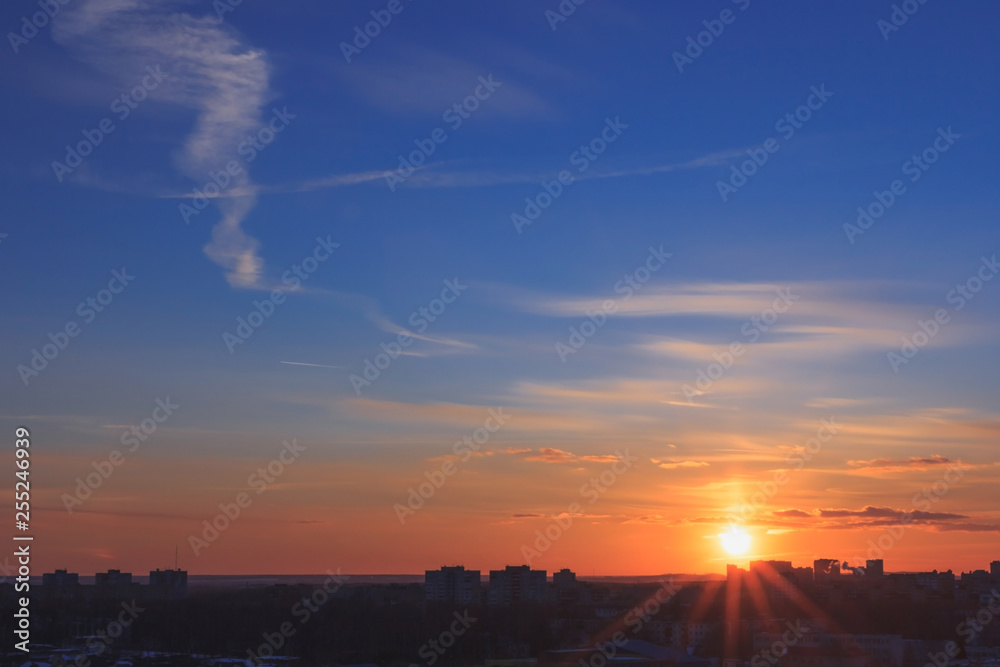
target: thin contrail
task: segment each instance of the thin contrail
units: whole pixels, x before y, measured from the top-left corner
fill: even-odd
[[[335,366],[318,364],[298,362],[284,361],[280,361],[280,363],[284,364],[305,366],[318,367],[329,368],[334,369],[338,369],[343,368],[339,366]]]

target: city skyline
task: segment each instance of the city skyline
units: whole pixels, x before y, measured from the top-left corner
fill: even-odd
[[[870,558],[857,565],[836,559],[816,558],[811,565],[796,566],[794,562],[768,558],[746,560],[741,563],[727,562],[727,573],[745,563],[751,569],[761,564],[788,566],[804,570],[815,570],[818,564],[833,565],[835,570],[833,576],[851,577],[882,576],[893,574],[914,574],[914,571],[884,569],[885,558]],[[514,569],[522,569],[550,574],[569,573],[584,579],[591,577],[606,579],[617,577],[604,575],[589,575],[584,572],[578,573],[567,567],[550,569],[523,564],[505,564],[502,569],[478,569],[459,564],[449,564],[421,572],[407,573],[402,572],[384,575],[388,577],[395,575],[411,577],[450,571],[456,573],[478,573],[484,577],[496,572]],[[92,575],[83,575],[78,572],[71,572],[69,568],[60,568],[41,576],[98,577],[102,575],[126,575],[131,578],[134,574],[117,568],[111,568],[103,572],[96,572]],[[970,575],[974,577],[984,573],[994,577],[1000,576],[1000,559],[987,562],[988,569],[980,568],[966,572],[959,570],[955,576]],[[718,576],[718,573],[680,573],[663,572],[658,575],[631,575],[644,580],[656,576],[683,576],[688,577],[701,575]],[[149,571],[150,575],[175,572],[189,574],[182,568],[176,566],[172,568],[158,568]],[[373,573],[343,573],[343,576],[365,576]],[[251,576],[282,575],[275,573],[257,573]],[[308,573],[301,576],[327,576],[323,573]],[[196,576],[212,577],[220,575],[205,574]],[[953,572],[950,566],[940,572]],[[630,578],[628,574],[619,576],[624,579]],[[931,571],[938,572],[936,567]]]
[[[11,442],[20,427],[30,433],[32,572],[179,567],[192,574],[419,573],[447,562],[515,564],[601,575],[720,574],[733,559],[860,562],[877,553],[896,571],[973,570],[996,559],[1000,534],[999,266],[996,4],[848,0],[834,5],[722,0],[712,5],[601,0],[428,5],[402,0],[363,3],[103,0],[19,0],[0,9],[0,78],[11,101],[0,109],[5,214],[0,222],[0,280],[11,288],[0,307],[0,429]]]

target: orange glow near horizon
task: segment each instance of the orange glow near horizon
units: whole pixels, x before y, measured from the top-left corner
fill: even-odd
[[[687,444],[688,453],[679,453],[657,433],[627,432],[629,446],[611,429],[583,433],[566,427],[576,440],[558,439],[555,413],[542,418],[526,410],[473,457],[454,456],[445,436],[424,436],[403,446],[378,444],[351,450],[303,438],[308,450],[259,495],[250,488],[251,505],[196,554],[190,541],[247,487],[247,477],[274,456],[281,441],[263,438],[240,457],[169,458],[166,453],[185,444],[163,441],[144,458],[130,459],[70,512],[65,501],[105,452],[93,446],[68,455],[38,454],[34,462],[39,473],[35,526],[39,569],[67,568],[85,574],[117,568],[137,573],[173,565],[176,546],[181,567],[194,574],[317,574],[331,570],[357,574],[416,574],[448,564],[486,571],[523,563],[552,572],[567,566],[582,576],[652,576],[664,574],[722,574],[733,560],[786,560],[801,568],[822,557],[863,567],[865,559],[884,557],[886,572],[985,569],[1000,556],[994,516],[1000,468],[977,450],[991,447],[997,431],[986,422],[937,414],[922,426],[925,437],[963,436],[969,456],[938,492],[956,460],[931,455],[914,460],[874,449],[871,417],[841,424],[836,439],[802,469],[787,468],[786,456],[816,431],[816,422],[796,422],[780,431],[762,424],[751,438],[749,424],[720,424],[671,439]],[[482,416],[479,411],[457,406],[411,406],[407,423],[423,427],[417,416],[452,427]],[[876,439],[912,440],[916,427],[884,418]],[[429,480],[449,462],[458,469],[437,488]],[[738,458],[718,450],[721,440],[745,453]],[[914,510],[921,512],[917,521],[901,527],[900,517]],[[614,455],[626,449],[635,460],[627,468]],[[732,516],[740,507],[744,523],[732,531]],[[600,424],[600,412],[585,417]],[[421,487],[427,497],[412,496]]]

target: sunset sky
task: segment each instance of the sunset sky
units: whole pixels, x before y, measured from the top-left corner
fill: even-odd
[[[62,566],[86,574],[115,567],[140,573],[174,563],[195,574],[415,573],[453,563],[487,571],[530,561],[533,567],[601,575],[723,572],[730,561],[717,536],[735,522],[753,538],[748,558],[850,560],[883,555],[887,570],[979,569],[1000,558],[999,277],[997,4],[927,2],[894,26],[892,2],[772,3],[743,0],[702,3],[589,0],[562,17],[557,0],[461,2],[246,2],[220,13],[226,1],[71,0],[34,32],[25,28],[40,5],[18,0],[0,9],[7,44],[0,49],[3,202],[0,230],[2,424],[12,473],[14,427],[31,429],[32,526],[37,574]],[[240,496],[246,506],[212,542],[203,527]],[[281,454],[285,461],[269,483],[256,473]],[[412,495],[443,481],[417,510]],[[551,546],[535,540],[556,521]],[[356,37],[380,18],[375,38]]]

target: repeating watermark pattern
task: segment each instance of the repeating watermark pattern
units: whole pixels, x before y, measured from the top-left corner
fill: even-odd
[[[84,478],[77,477],[73,495],[63,493],[61,499],[68,513],[72,513],[74,507],[81,505],[112,476],[115,470],[125,462],[126,457],[121,450],[113,449],[105,460],[91,462],[95,472],[88,473]],[[163,423],[179,409],[181,405],[172,403],[169,396],[164,399],[157,398],[151,416],[132,426],[121,434],[120,443],[130,453],[136,452],[139,446],[155,434],[159,427]]]
[[[500,430],[510,418],[510,414],[505,414],[502,407],[488,409],[488,416],[481,427],[477,428],[454,443],[452,447],[452,455],[458,459],[444,458],[438,470],[431,470],[424,473],[426,480],[414,487],[409,487],[405,504],[397,503],[393,505],[393,509],[401,524],[405,524],[407,518],[416,514],[459,469],[458,464],[468,462],[489,441],[492,434]]]
[[[646,624],[659,613],[660,609],[682,590],[682,586],[676,583],[672,577],[659,582],[660,587],[653,595],[641,604],[633,608],[624,615],[624,621],[633,634],[638,634]],[[600,667],[595,665],[591,660],[591,667]],[[619,646],[625,642],[620,642]]]
[[[10,564],[10,556],[5,556],[3,561],[0,565],[0,584],[5,584],[15,579],[18,572],[18,566]],[[20,593],[23,589],[15,589]]]
[[[358,55],[371,44],[372,40],[380,35],[383,29],[387,27],[392,21],[394,16],[398,15],[406,8],[400,0],[389,0],[384,10],[371,10],[372,21],[368,21],[364,26],[355,26],[352,42],[340,42],[339,47],[348,64],[352,63],[352,58]]]
[[[952,321],[948,309],[940,308],[934,312],[933,317],[923,320],[918,320],[917,327],[910,335],[901,337],[901,344],[898,351],[887,352],[887,360],[894,373],[898,374],[901,366],[906,365],[939,333],[942,327]],[[982,257],[980,266],[975,274],[962,283],[958,284],[946,294],[946,301],[953,306],[955,312],[961,311],[1000,270],[995,253],[991,258]]]
[[[586,319],[578,324],[569,326],[569,335],[565,343],[559,340],[555,344],[555,351],[562,363],[566,363],[569,356],[580,350],[607,321],[609,316],[619,310],[619,299],[608,299],[603,301],[601,307],[593,311],[585,310]],[[620,299],[622,303],[626,302],[649,281],[653,273],[659,270],[673,254],[664,252],[662,243],[659,248],[649,246],[649,254],[643,264],[627,274],[613,286],[615,293],[623,295]]]
[[[874,200],[867,205],[858,207],[856,224],[844,223],[843,228],[849,242],[853,245],[856,237],[862,235],[879,220],[908,189],[902,179],[894,179],[886,191],[875,190],[873,194]],[[901,165],[902,174],[909,176],[910,182],[916,182],[939,159],[941,154],[948,151],[961,135],[954,133],[949,125],[947,129],[937,128],[938,135],[930,146],[919,154],[915,154]]]
[[[252,649],[247,649],[248,661],[259,667],[263,662],[275,656],[275,652],[281,650],[289,639],[293,637],[301,626],[305,625],[322,606],[326,604],[349,579],[349,575],[342,575],[339,566],[335,573],[327,569],[327,579],[308,596],[302,598],[292,606],[290,613],[298,622],[298,627],[291,621],[286,621],[280,624],[276,632],[270,633],[266,632],[262,634],[263,641],[258,647],[255,653]]]
[[[78,167],[82,164],[84,159],[92,154],[105,138],[118,128],[110,117],[103,117],[94,129],[81,129],[84,138],[74,145],[65,145],[66,152],[64,162],[54,161],[51,164],[55,176],[60,183]],[[124,121],[139,104],[146,99],[151,91],[155,90],[168,75],[161,71],[160,65],[145,67],[147,73],[137,85],[111,102],[110,111],[117,115],[119,121]]]
[[[370,358],[364,358],[362,375],[353,374],[349,377],[349,381],[356,395],[360,396],[363,388],[370,387],[396,359],[404,354],[404,349],[412,344],[415,336],[402,332],[397,335],[395,342],[381,343],[380,346],[383,351]],[[419,338],[445,311],[449,305],[455,302],[469,285],[462,285],[457,277],[452,280],[443,280],[444,287],[439,297],[431,300],[426,306],[422,306],[409,315],[407,321]]]
[[[716,187],[723,202],[727,202],[730,196],[735,193],[767,163],[771,155],[775,153],[782,147],[778,139],[771,137],[764,141],[761,146],[747,149],[746,154],[750,157],[738,166],[732,163],[728,181],[717,180]],[[781,138],[787,142],[813,117],[813,113],[821,109],[834,94],[825,88],[825,84],[821,84],[818,89],[815,85],[810,87],[810,94],[806,99],[805,103],[778,119],[774,125],[775,131],[781,133]]]
[[[130,628],[145,608],[138,606],[136,600],[134,599],[129,602],[122,602],[120,611],[115,619],[109,622],[103,630],[99,630],[92,636],[88,638],[85,645],[86,651],[78,656],[72,663],[68,662],[58,653],[53,654],[52,661],[52,667],[90,667],[93,658],[100,658],[104,653],[109,651],[112,644]],[[99,659],[98,664],[104,662]]]
[[[234,178],[244,173],[244,168],[240,161],[234,159],[229,161],[217,172],[209,171],[207,181],[200,187],[194,188],[190,196],[191,203],[180,202],[178,210],[185,224],[189,224],[192,218],[208,207],[211,199],[221,196],[235,183]],[[257,158],[297,116],[288,112],[286,105],[280,110],[273,108],[271,119],[254,133],[249,135],[237,145],[235,151],[247,166]]]
[[[50,342],[42,345],[40,350],[34,347],[30,352],[31,358],[27,364],[20,364],[15,368],[23,384],[27,387],[31,379],[38,376],[69,346],[71,339],[79,336],[82,331],[81,325],[74,319],[69,321],[59,330],[54,333],[50,332],[46,335]],[[115,295],[122,293],[135,277],[129,274],[124,266],[121,270],[113,270],[107,287],[98,291],[94,296],[88,297],[78,305],[75,311],[85,324],[89,324],[113,302]]]
[[[211,519],[202,521],[203,528],[200,535],[192,533],[188,538],[188,542],[195,556],[200,555],[201,551],[211,546],[253,503],[254,497],[247,492],[240,491],[234,498],[233,502],[219,504],[220,512]],[[247,478],[247,490],[253,490],[256,496],[265,492],[270,484],[274,484],[278,477],[282,475],[286,468],[296,462],[306,448],[297,444],[297,440],[293,438],[290,442],[284,441],[278,455],[265,466],[259,468]]]
[[[947,471],[929,487],[924,487],[911,498],[913,510],[901,514],[898,524],[888,525],[877,538],[868,540],[868,549],[865,557],[855,556],[854,562],[863,562],[867,560],[880,559],[899,542],[905,534],[906,527],[920,520],[920,513],[925,513],[945,496],[953,485],[959,482],[970,467],[958,461],[949,465]]]
[[[453,612],[454,619],[448,629],[444,630],[438,637],[430,640],[420,647],[418,654],[423,660],[423,664],[429,667],[437,662],[456,642],[458,638],[465,634],[478,619],[471,616],[467,608],[461,614],[457,611]],[[414,663],[411,663],[409,667],[420,667]]]
[[[222,339],[230,354],[234,353],[237,345],[243,344],[252,337],[256,330],[264,324],[275,312],[277,308],[285,302],[286,296],[285,292],[299,289],[304,281],[308,280],[321,264],[329,259],[335,249],[340,247],[340,243],[333,243],[329,234],[325,239],[321,237],[316,238],[317,244],[309,254],[282,274],[282,284],[287,287],[272,289],[268,298],[252,301],[253,307],[245,318],[241,316],[236,318],[236,326],[233,332],[225,331],[222,335]]]
[[[740,332],[747,340],[747,344],[738,340],[732,342],[723,352],[711,354],[715,360],[703,369],[699,368],[696,373],[695,385],[687,384],[682,386],[682,391],[689,403],[693,403],[693,399],[709,391],[716,381],[723,377],[734,364],[746,351],[747,345],[757,342],[763,333],[776,323],[781,314],[785,314],[800,297],[792,294],[791,288],[775,289],[776,297],[769,308],[762,310],[759,316],[752,317],[741,326]]]
[[[576,182],[571,170],[565,169],[560,171],[552,181],[541,180],[541,190],[533,197],[525,197],[525,206],[521,213],[513,212],[510,217],[512,224],[519,235],[523,232],[523,228],[531,224],[540,217],[541,213],[562,195],[566,186]],[[605,120],[605,126],[598,135],[586,144],[581,145],[569,157],[569,163],[576,168],[577,173],[583,174],[599,156],[605,152],[610,144],[616,141],[629,126],[620,121],[620,116],[616,116],[613,121],[609,116]]]
[[[787,654],[789,648],[794,646],[808,633],[808,628],[804,627],[801,620],[797,620],[794,624],[790,621],[785,621],[786,629],[779,640],[774,641],[771,646],[760,650],[750,661],[751,667],[767,667],[771,665],[777,665],[782,658]]]
[[[683,53],[674,50],[672,56],[679,73],[683,74],[685,66],[693,64],[715,40],[723,34],[726,26],[734,23],[737,15],[730,9],[726,8],[721,11],[717,19],[708,19],[701,22],[706,29],[693,37],[687,36],[687,45]],[[739,7],[740,11],[744,11],[750,6],[750,0],[730,0]]]
[[[15,54],[19,54],[20,48],[38,35],[40,30],[48,25],[51,21],[61,10],[62,6],[68,4],[71,0],[39,0],[37,4],[41,10],[32,14],[29,19],[28,15],[22,16],[20,29],[16,32],[8,32],[7,37],[11,47]]]
[[[880,19],[876,22],[876,26],[881,33],[885,41],[889,41],[889,35],[900,30],[901,27],[907,23],[911,16],[915,15],[922,5],[926,4],[927,0],[904,0],[899,4],[893,4],[891,7],[891,12],[888,20]]]
[[[624,614],[623,619],[631,634],[636,635],[659,613],[661,609],[681,591],[682,587],[670,578],[659,582],[659,587],[656,592],[640,604],[632,608]],[[577,664],[581,667],[604,667],[618,655],[618,651],[626,645],[628,637],[622,630],[616,630],[607,641],[595,644],[594,651],[588,660],[580,659]]]
[[[741,499],[736,512],[730,518],[731,529],[740,524],[745,524],[758,515],[777,493],[779,489],[789,483],[789,471],[803,469],[838,432],[839,428],[835,422],[835,418],[831,416],[820,420],[815,436],[808,439],[803,446],[797,447],[786,454],[784,461],[788,468],[773,470],[772,479],[757,483],[757,490]]]
[[[559,24],[566,21],[576,10],[580,6],[586,2],[586,0],[561,0],[555,10],[549,9],[545,10],[544,15],[549,24],[552,31],[556,31]]]
[[[1000,614],[1000,593],[995,588],[991,590],[991,596],[985,606],[979,609],[974,616],[970,616],[958,624],[956,628],[956,633],[963,639],[966,644],[970,644],[974,643],[979,634]]]
[[[224,20],[226,14],[235,11],[235,9],[243,3],[243,0],[213,0],[212,6],[215,11],[216,19],[216,24],[221,24]]]
[[[935,654],[928,652],[929,662],[925,663],[924,667],[948,667],[959,654],[960,650],[956,642],[949,640],[944,645],[944,650]]]
[[[448,132],[440,127],[433,129],[427,138],[414,140],[416,148],[406,156],[399,155],[399,164],[394,172],[387,173],[385,177],[390,190],[394,192],[397,185],[401,185],[434,154],[438,145],[445,143],[449,137]],[[480,108],[482,102],[487,101],[502,83],[494,80],[491,73],[486,77],[478,76],[479,85],[463,100],[454,104],[443,112],[442,120],[447,123],[453,132],[458,130],[471,115]]]
[[[584,506],[577,502],[571,502],[565,513],[552,515],[550,524],[543,529],[536,529],[534,544],[523,544],[520,549],[522,557],[528,565],[548,551],[557,540],[572,527],[574,517],[579,517]],[[617,459],[597,476],[590,479],[579,488],[579,495],[587,500],[587,505],[593,505],[616,483],[621,476],[628,472],[639,458],[629,454],[629,449],[616,450],[614,455]]]

